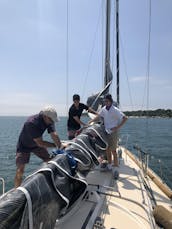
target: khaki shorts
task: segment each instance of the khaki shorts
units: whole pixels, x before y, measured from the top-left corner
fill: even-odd
[[[112,150],[116,150],[117,146],[118,138],[118,133],[116,130],[115,132],[111,132],[113,133],[107,135],[108,137],[108,149]]]
[[[26,153],[27,152],[16,152],[16,164],[17,166],[20,165],[29,163],[30,157],[30,152]],[[33,153],[44,161],[48,161],[50,158],[50,156],[46,148],[40,147],[38,147],[33,150],[32,151]]]

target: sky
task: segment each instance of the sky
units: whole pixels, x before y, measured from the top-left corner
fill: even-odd
[[[46,105],[53,105],[57,110],[59,116],[66,116],[69,107],[72,103],[72,95],[76,93],[81,95],[81,102],[86,103],[87,97],[101,90],[103,86],[104,62],[104,54],[105,40],[104,36],[105,26],[105,0],[0,0],[0,116],[13,115],[17,116],[30,115],[38,112]],[[149,32],[149,14],[150,0],[119,0],[120,49],[120,107],[123,111],[143,109],[172,109],[172,0],[151,0],[151,18],[150,41],[148,44]],[[115,77],[116,68],[115,63],[115,39],[114,2],[112,0],[111,32],[111,62],[114,79],[110,92],[113,96],[116,100]],[[147,51],[150,43],[150,56]],[[148,63],[148,57],[151,59]]]

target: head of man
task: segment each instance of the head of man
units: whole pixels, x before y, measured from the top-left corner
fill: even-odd
[[[78,107],[80,102],[80,96],[78,94],[74,94],[73,97],[73,102],[76,107]]]
[[[41,112],[43,115],[44,120],[47,124],[51,124],[59,121],[57,114],[57,113],[54,107],[50,106],[48,106],[44,107],[41,111]]]
[[[111,105],[112,105],[113,101],[111,94],[107,94],[105,97],[104,103],[105,102],[106,109],[110,109]]]

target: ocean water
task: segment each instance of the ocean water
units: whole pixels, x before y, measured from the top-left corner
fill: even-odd
[[[149,165],[158,175],[162,175],[166,183],[172,188],[172,123],[172,119],[164,118],[130,118],[121,129],[120,133],[120,137],[124,143],[128,136],[127,148],[133,151],[137,156],[137,151],[133,149],[133,146],[137,144],[141,149],[149,154]],[[16,145],[20,131],[24,122],[28,117],[0,117],[0,177],[4,177],[6,185],[5,190],[7,191],[14,187],[14,178],[16,169],[15,160]],[[30,174],[41,165],[42,161],[34,155],[32,154],[30,159],[30,163],[26,167],[24,177]],[[67,118],[65,117],[60,117],[60,122],[56,125],[57,131],[61,139],[67,140],[67,130],[66,126]],[[47,140],[51,140],[46,132],[43,137],[43,138]],[[0,182],[0,184],[0,194],[2,187]],[[86,116],[81,119],[88,119]]]

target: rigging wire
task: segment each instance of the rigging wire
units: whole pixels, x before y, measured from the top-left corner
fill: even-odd
[[[66,36],[67,34],[66,39],[66,116],[68,113],[68,108],[69,100],[68,102],[69,92],[69,0],[67,0],[66,5]]]
[[[144,93],[142,103],[141,110],[143,110],[145,97],[146,94],[146,109],[148,113],[149,105],[149,89],[150,73],[150,55],[151,39],[151,13],[152,9],[151,4],[151,0],[149,0],[149,20],[148,24],[149,22],[148,29],[148,43],[147,58],[147,68],[145,85],[144,89]]]
[[[148,46],[147,61],[147,107],[146,107],[148,111],[149,107],[149,89],[150,73],[150,53],[151,37],[151,0],[149,2],[149,26],[148,41]]]
[[[113,71],[116,77],[116,73],[114,69],[116,65],[115,62],[116,52],[114,53],[113,51],[112,56],[111,61],[112,59],[111,63],[112,62],[111,64],[112,68],[112,73]],[[115,26],[114,25],[115,25],[113,22],[113,27],[112,38],[112,50],[115,50]],[[115,13],[114,13],[113,16],[113,20],[115,23],[116,15]],[[115,5],[114,3],[114,11],[111,12],[114,12],[115,12]],[[115,87],[115,80],[113,81],[114,83],[114,89]],[[116,94],[115,97],[116,99]]]
[[[146,79],[147,87],[147,95],[146,108],[147,112],[146,116],[147,114],[146,125],[146,136],[148,140],[149,138],[149,142],[151,140],[150,137],[151,137],[149,131],[149,125],[148,121],[149,121],[148,117],[149,103],[149,89],[150,73],[150,54],[151,38],[151,0],[149,0],[149,24],[148,39],[148,44],[147,59],[147,81]]]
[[[117,68],[116,71],[117,71],[116,78],[116,91],[117,101],[116,101],[119,107],[120,103],[120,94],[119,89],[120,85],[118,84],[120,84],[119,77],[119,0],[116,0],[116,50],[117,48],[116,63]]]
[[[149,125],[148,113],[149,107],[149,89],[150,73],[150,55],[151,39],[151,0],[149,0],[149,13],[148,30],[148,36],[147,53],[147,63],[146,76],[145,87],[146,103],[146,117],[147,117],[145,121],[146,121],[145,130],[145,137],[150,141],[151,139],[150,138]],[[143,104],[142,105],[143,107]]]
[[[85,94],[86,85],[88,76],[90,69],[92,59],[93,53],[95,46],[97,33],[100,21],[101,13],[102,12],[100,9],[99,13],[100,12],[98,16],[98,18],[95,32],[94,34],[93,43],[90,54],[88,64],[88,66],[84,80],[83,86],[83,90],[82,90],[83,92],[81,98],[83,98]],[[103,2],[105,1],[102,1],[101,5],[101,9],[103,6]]]
[[[149,25],[148,40],[148,44],[147,61],[147,67],[146,80],[144,88],[144,93],[141,108],[141,110],[143,110],[145,97],[145,94],[147,94],[146,99],[147,97],[147,102],[146,106],[148,111],[149,107],[149,86],[150,64],[150,55],[151,39],[151,0],[149,0]],[[122,57],[124,68],[125,73],[127,80],[127,84],[129,93],[130,101],[132,109],[133,111],[134,109],[132,95],[130,86],[129,82],[129,78],[128,74],[126,61],[125,56],[124,48],[122,40],[121,34],[119,34],[120,40],[121,51]]]
[[[132,109],[133,111],[134,109],[133,102],[131,90],[130,86],[128,73],[126,61],[125,56],[124,48],[122,40],[121,34],[119,33],[120,40],[121,52],[123,62],[125,75],[126,75],[127,83],[129,94],[130,102]]]
[[[127,71],[128,73],[127,68],[127,66],[125,58],[125,54],[123,45],[120,31],[120,27],[118,32],[119,34],[120,45],[121,49],[120,49],[121,51],[119,52],[123,55],[122,56],[124,67],[124,69],[127,80],[127,84],[129,93],[130,101],[132,109],[133,111],[133,103],[131,91],[129,81],[129,77]],[[112,48],[113,46],[112,50],[115,50],[115,26],[113,26],[113,35],[112,42],[113,40]],[[112,57],[112,71],[114,72],[115,61],[115,57],[117,54],[117,49],[115,54],[114,52],[114,55]],[[116,15],[117,14],[114,14],[113,17],[113,21],[115,21]],[[118,68],[117,70],[116,68],[115,75],[117,75]],[[116,7],[115,3],[114,5],[114,9]],[[120,102],[120,107],[122,107],[121,104]],[[115,12],[115,10],[113,11]]]
[[[103,6],[104,0],[102,0],[102,23],[101,21],[102,25],[102,35],[101,33],[102,39],[102,56],[101,54],[102,60],[101,59],[102,65],[102,89],[104,85],[104,51],[103,53],[104,49],[104,44],[105,46],[104,37],[104,16],[105,18],[104,11],[105,6],[104,8]]]

